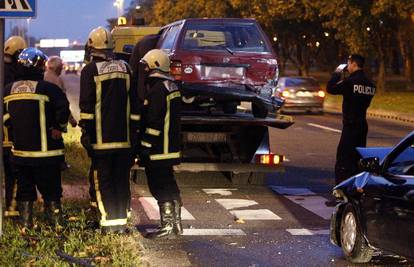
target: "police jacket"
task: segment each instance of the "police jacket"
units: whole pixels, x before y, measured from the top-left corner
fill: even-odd
[[[334,73],[331,79],[327,85],[327,92],[334,95],[343,95],[343,102],[342,106],[343,116],[343,120],[345,124],[354,123],[358,123],[366,120],[366,112],[375,93],[376,89],[374,84],[366,77],[365,73],[361,70],[356,70],[358,71],[353,72],[349,77],[343,80],[340,80],[341,75],[338,73]]]
[[[181,98],[181,94],[171,77],[156,73],[152,73],[148,78],[146,84],[147,88],[142,110],[141,139],[141,151],[140,153],[141,165],[148,166],[172,166],[180,163],[181,153],[181,138],[180,134],[181,128],[180,118]]]
[[[116,60],[105,60],[95,57],[91,62],[84,67],[81,73],[80,100],[79,99],[80,111],[80,125],[83,129],[83,134],[81,140],[86,149],[90,152],[101,154],[122,150],[129,150],[131,147],[131,130],[136,132],[140,118],[138,111],[138,105],[135,88],[131,83],[131,73],[128,65],[124,61]]]
[[[27,165],[47,164],[60,162],[63,158],[64,152],[64,147],[62,138],[58,139],[53,139],[51,135],[52,129],[61,131],[65,131],[69,115],[69,103],[66,97],[58,87],[37,77],[23,77],[23,80],[15,82],[6,86],[4,99],[5,109],[4,120],[7,125],[12,125],[13,145],[12,152],[15,161],[20,164]]]

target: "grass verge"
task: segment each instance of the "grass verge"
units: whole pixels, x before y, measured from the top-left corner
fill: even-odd
[[[71,183],[78,182],[82,180],[86,181],[88,176],[90,165],[90,159],[87,154],[86,150],[81,146],[80,141],[81,131],[79,127],[75,128],[68,126],[68,132],[62,135],[64,139],[65,145],[65,158],[70,167],[62,173],[63,181],[65,183]]]
[[[370,106],[370,109],[377,110],[395,112],[414,116],[414,92],[385,92],[387,93],[375,95]],[[341,108],[342,96],[327,95],[326,100],[325,99],[327,105],[335,106],[336,107]]]
[[[65,225],[58,231],[46,225],[44,221],[40,220],[35,221],[37,228],[36,230],[30,230],[24,233],[19,228],[15,223],[9,220],[5,222],[4,234],[1,239],[0,247],[1,251],[0,256],[0,266],[74,266],[74,262],[81,266],[140,266],[141,253],[139,243],[139,233],[133,233],[126,236],[118,235],[104,234],[99,230],[88,229],[88,223],[93,220],[93,213],[87,210],[88,206],[87,202],[67,202],[64,204],[65,218]],[[36,209],[35,218],[42,218],[39,209]],[[72,258],[72,264],[58,255],[63,255],[64,258]]]

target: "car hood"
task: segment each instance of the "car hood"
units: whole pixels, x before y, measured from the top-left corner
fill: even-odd
[[[393,148],[391,147],[368,147],[370,148],[362,147],[358,147],[357,150],[361,156],[363,158],[376,157],[380,158],[379,159],[381,163],[385,157],[391,152]]]

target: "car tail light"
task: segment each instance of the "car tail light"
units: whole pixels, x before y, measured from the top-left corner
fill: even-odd
[[[283,162],[284,161],[284,157],[283,155],[269,154],[257,154],[256,153],[255,158],[256,163],[260,164],[269,165],[277,165]]]
[[[181,80],[182,70],[182,65],[180,61],[172,61],[170,66],[170,70],[171,74],[175,79],[176,80]]]
[[[322,98],[324,98],[326,94],[325,93],[324,91],[320,90],[318,92],[318,96]]]

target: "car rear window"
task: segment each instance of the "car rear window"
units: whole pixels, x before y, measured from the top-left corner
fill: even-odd
[[[265,41],[257,25],[252,23],[226,23],[222,24],[218,23],[214,24],[189,23],[185,30],[185,34],[180,46],[181,49],[191,50],[196,49],[219,50],[226,50],[240,52],[254,52],[258,53],[265,52],[271,52]]]
[[[306,86],[315,87],[319,87],[319,85],[317,81],[313,79],[309,78],[288,78],[287,80],[286,78],[285,85],[287,87],[291,87]]]

